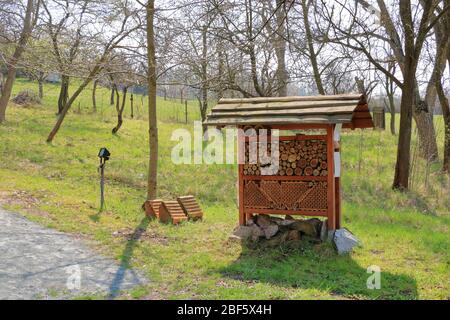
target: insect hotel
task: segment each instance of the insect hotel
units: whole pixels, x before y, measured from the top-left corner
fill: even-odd
[[[340,134],[342,129],[373,128],[372,118],[364,95],[342,95],[285,97],[234,99],[221,99],[208,116],[205,124],[220,128],[231,126],[241,129],[238,134],[238,148],[239,158],[243,160],[239,165],[239,225],[246,225],[248,220],[255,215],[300,215],[327,218],[328,230],[332,231],[341,228],[341,187]],[[256,149],[261,147],[262,135],[250,136],[244,133],[250,129],[260,132],[267,132],[265,148],[270,155],[278,158],[279,164],[275,171],[269,174],[265,173],[264,161],[258,157],[255,161],[251,161],[251,141],[256,139]],[[279,129],[278,150],[271,150],[272,132]]]

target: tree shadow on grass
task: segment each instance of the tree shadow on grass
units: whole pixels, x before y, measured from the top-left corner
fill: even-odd
[[[138,278],[134,271],[130,269],[131,265],[131,262],[135,248],[140,239],[146,231],[150,221],[146,216],[140,222],[133,232],[129,237],[126,245],[122,253],[121,257],[121,261],[113,280],[110,285],[108,298],[113,299],[117,297],[122,289],[125,280],[126,272],[131,272],[134,277]]]
[[[349,256],[338,256],[330,243],[317,245],[305,244],[293,246],[286,245],[276,248],[264,248],[260,246],[251,248],[243,243],[241,256],[230,265],[221,270],[222,275],[236,280],[247,281],[256,281],[286,288],[313,289],[325,292],[332,296],[339,296],[352,299],[414,299],[418,298],[416,281],[412,277],[385,272],[381,269],[381,288],[372,290],[367,288],[367,281],[372,274],[366,270],[370,265],[364,266],[360,265]]]

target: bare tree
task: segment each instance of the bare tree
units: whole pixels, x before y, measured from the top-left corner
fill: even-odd
[[[443,74],[445,67],[445,62],[444,64],[444,68],[435,68],[434,71],[437,72],[435,79],[435,87],[443,113],[445,134],[444,141],[444,150],[443,171],[450,175],[450,105],[442,84]],[[449,73],[450,71],[450,10],[448,10],[444,16],[436,36],[437,44],[437,58],[445,57],[448,63]],[[444,2],[446,7],[450,6],[450,0],[445,0]]]
[[[16,30],[12,30],[11,38],[6,40],[14,47],[12,56],[8,58],[5,57],[7,68],[7,74],[6,79],[2,86],[0,101],[0,123],[3,123],[6,119],[6,110],[11,94],[16,75],[16,68],[26,48],[26,46],[31,35],[39,14],[40,0],[27,0],[25,8],[23,8],[21,2],[18,3],[13,1],[4,0],[0,2],[2,15],[8,15],[12,12],[14,16],[13,18],[9,17],[11,19],[15,20],[19,18],[21,22],[19,36],[16,35]]]
[[[431,30],[443,13],[433,18],[432,14],[441,1],[426,1],[422,7],[413,6],[409,0],[402,1],[398,3],[399,16],[398,14],[397,28],[384,0],[377,0],[378,8],[376,10],[365,1],[359,0],[353,6],[346,2],[336,1],[342,10],[335,20],[336,13],[329,10],[324,5],[326,19],[332,23],[333,33],[329,40],[365,55],[372,65],[385,75],[391,78],[402,91],[400,111],[401,115],[397,160],[393,185],[394,189],[407,189],[409,179],[411,132],[413,113],[417,124],[425,158],[430,160],[437,155],[436,138],[432,118],[420,97],[416,74],[417,68],[423,45]],[[384,67],[379,55],[379,42],[385,42],[391,47],[403,77],[402,81]],[[365,21],[374,21],[370,16],[373,10],[378,13],[379,21],[370,25]],[[362,17],[360,8],[364,9],[371,8],[371,12]],[[449,10],[445,6],[442,11]],[[381,23],[382,29],[378,27]]]
[[[157,120],[156,97],[156,84],[157,80],[156,67],[156,57],[154,25],[155,11],[155,7],[154,0],[148,0],[144,6],[146,10],[146,30],[147,50],[148,72],[147,70],[148,98],[149,140],[149,146],[150,150],[149,157],[149,167],[147,193],[147,200],[154,200],[157,196],[157,182],[158,160],[158,135]]]
[[[85,56],[83,65],[86,71],[86,75],[82,78],[82,82],[68,99],[47,139],[47,143],[53,141],[73,103],[84,89],[87,87],[106,66],[114,50],[121,46],[122,42],[130,36],[130,35],[141,27],[141,23],[137,14],[137,10],[130,6],[127,0],[124,2],[114,2],[102,5],[107,6],[101,10],[107,10],[108,14],[102,21],[97,17],[95,26],[91,25],[90,28],[100,28],[100,31],[96,29],[97,36],[91,39],[93,47],[97,45],[98,49],[92,57]],[[110,23],[113,19],[115,23]]]
[[[284,59],[286,42],[284,29],[286,17],[289,7],[285,10],[285,1],[276,1],[274,7],[271,1],[254,1],[250,0],[238,1],[211,1],[215,10],[219,16],[220,24],[216,28],[215,33],[221,40],[221,45],[228,48],[221,53],[221,69],[222,89],[235,91],[246,97],[284,95],[287,82],[288,68]]]
[[[310,13],[310,7],[313,1],[309,0],[301,0],[302,13],[303,17],[303,22],[305,33],[307,45],[307,55],[311,64],[313,70],[314,80],[316,84],[319,94],[324,95],[325,93],[324,87],[322,83],[321,74],[319,70],[318,62],[317,57],[320,50],[323,47],[324,43],[320,44],[320,48],[316,50],[314,45],[314,41],[313,37],[312,30],[309,19]]]
[[[86,42],[89,25],[93,22],[94,14],[94,10],[88,0],[74,0],[64,1],[51,0],[42,2],[46,14],[43,17],[44,23],[51,41],[54,56],[58,71],[61,76],[61,81],[57,113],[60,114],[67,103],[69,95],[70,76],[77,72],[79,64],[76,63],[82,44]],[[54,17],[60,17],[59,19]]]
[[[379,77],[383,80],[379,82],[381,82],[386,94],[386,99],[382,99],[385,106],[385,108],[389,111],[390,115],[390,131],[392,135],[396,135],[396,131],[395,127],[396,117],[395,94],[396,87],[394,82],[390,76],[383,75]],[[391,74],[395,74],[396,65],[394,61],[389,61],[388,64],[387,69]]]

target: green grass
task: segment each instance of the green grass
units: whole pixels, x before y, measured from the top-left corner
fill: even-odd
[[[52,145],[44,141],[54,122],[58,87],[46,84],[46,96],[41,106],[23,108],[11,105],[7,112],[7,123],[0,127],[0,192],[24,191],[18,199],[7,203],[9,208],[18,210],[31,219],[50,227],[77,234],[89,240],[100,251],[117,259],[122,265],[137,267],[148,275],[151,284],[127,292],[120,298],[267,299],[450,299],[449,247],[450,180],[440,173],[439,164],[430,165],[429,186],[425,186],[425,165],[420,161],[415,162],[414,189],[408,193],[392,192],[391,187],[396,152],[395,139],[389,133],[370,130],[347,132],[343,134],[343,187],[344,191],[343,224],[362,240],[363,245],[348,256],[337,256],[329,244],[302,247],[255,250],[227,240],[237,222],[236,193],[236,167],[232,165],[174,165],[170,160],[171,147],[177,142],[170,142],[171,131],[178,128],[192,129],[192,121],[200,119],[196,102],[189,103],[189,125],[182,124],[184,107],[177,101],[158,100],[160,147],[159,172],[159,196],[166,199],[185,194],[194,194],[199,200],[206,215],[204,222],[172,226],[146,220],[140,207],[145,199],[148,149],[145,105],[137,114],[137,119],[129,119],[129,107],[122,129],[114,136],[111,131],[115,124],[115,110],[108,105],[109,93],[106,89],[99,89],[99,112],[92,115],[89,89],[80,98],[80,113],[77,101]],[[106,211],[98,214],[98,149],[105,146],[113,153],[107,165]],[[382,270],[380,291],[366,289],[367,267],[377,264]],[[131,240],[115,235],[116,230],[131,233],[146,230],[141,240]],[[34,88],[35,84],[19,79],[14,88],[15,93],[26,88]],[[442,146],[442,119],[436,119],[440,146]],[[179,121],[171,114],[180,109]]]

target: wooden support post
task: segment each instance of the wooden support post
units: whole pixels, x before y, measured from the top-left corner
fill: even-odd
[[[336,204],[335,200],[336,194],[335,186],[334,167],[334,125],[328,125],[327,130],[327,156],[328,166],[327,189],[327,207],[328,229],[330,231],[336,230]]]
[[[238,189],[239,215],[239,225],[246,225],[247,219],[244,209],[244,165],[241,160],[244,158],[244,154],[245,150],[240,146],[246,144],[243,144],[245,138],[240,127],[238,127],[237,141],[238,143],[238,165],[239,171],[238,175],[239,183]]]
[[[335,177],[335,213],[336,219],[335,217],[336,225],[336,229],[340,229],[341,227],[341,204],[342,192],[341,185],[342,165],[342,161],[340,164],[340,173],[339,177]],[[341,146],[340,142],[335,142],[335,152],[340,152],[341,154]]]
[[[336,177],[335,180],[335,217],[336,229],[340,229],[341,227],[341,195],[342,197],[341,188],[341,181],[340,177]]]

